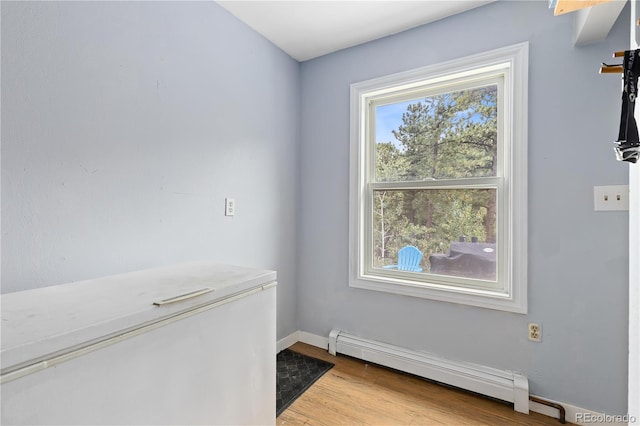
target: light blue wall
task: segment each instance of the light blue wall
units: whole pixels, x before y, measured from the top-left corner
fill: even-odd
[[[10,292],[190,260],[203,259],[278,270],[278,336],[284,336],[296,330],[295,241],[299,123],[299,64],[213,2],[2,2],[2,292]],[[224,217],[224,197],[235,197],[237,210],[235,218]]]
[[[628,226],[626,213],[597,213],[593,211],[593,185],[626,184],[628,168],[615,160],[611,142],[617,137],[620,105],[620,78],[598,75],[600,61],[610,61],[611,54],[628,46],[628,8],[606,41],[588,47],[572,47],[572,16],[553,17],[545,2],[508,2],[496,3],[422,27],[302,63],[302,123],[300,223],[298,239],[299,257],[298,319],[302,330],[327,337],[332,328],[390,343],[455,359],[524,372],[529,376],[531,393],[594,410],[620,414],[626,413],[627,361]],[[529,108],[529,315],[522,315],[348,288],[349,84],[522,42],[530,41]],[[528,321],[542,324],[543,343],[532,343],[526,339]]]

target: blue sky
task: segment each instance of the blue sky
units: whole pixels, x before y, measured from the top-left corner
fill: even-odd
[[[405,101],[405,102],[390,104],[376,107],[376,143],[392,142],[400,148],[399,143],[393,135],[391,131],[397,129],[402,123],[402,114],[406,111],[408,104],[417,102],[414,100]]]

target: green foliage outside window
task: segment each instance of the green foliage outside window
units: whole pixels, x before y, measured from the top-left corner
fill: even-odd
[[[498,136],[497,109],[497,86],[491,85],[483,87],[431,96],[411,102],[402,116],[402,124],[392,132],[396,141],[377,142],[375,154],[376,165],[374,182],[410,182],[495,176],[497,167],[497,140]],[[496,239],[496,210],[497,202],[495,189],[386,189],[374,191],[374,257],[374,267],[396,263],[398,250],[407,245],[414,245],[423,252],[423,271],[429,271],[429,256],[434,253],[446,253],[452,241],[465,237],[470,241],[473,236],[480,242],[494,243]]]

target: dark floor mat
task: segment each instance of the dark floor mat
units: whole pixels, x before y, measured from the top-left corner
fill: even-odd
[[[288,349],[286,349],[277,354],[277,376],[276,383],[277,387],[276,402],[276,416],[278,416],[293,402],[316,381],[325,373],[334,366],[334,364],[321,360],[297,353]]]

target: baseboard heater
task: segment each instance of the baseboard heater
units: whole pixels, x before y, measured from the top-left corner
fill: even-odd
[[[329,352],[333,355],[340,353],[429,379],[512,403],[516,411],[529,414],[529,393],[527,377],[517,373],[464,362],[454,361],[433,355],[415,351],[345,333],[339,330],[333,329],[329,337]]]

